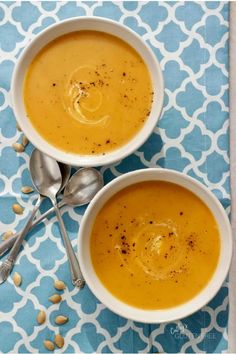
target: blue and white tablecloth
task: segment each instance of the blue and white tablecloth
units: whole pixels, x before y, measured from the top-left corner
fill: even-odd
[[[28,196],[20,194],[21,185],[31,185],[28,168],[29,157],[33,147],[28,145],[25,152],[17,155],[10,145],[21,139],[21,133],[16,130],[15,118],[11,106],[10,82],[14,66],[21,51],[36,34],[51,24],[71,17],[88,15],[106,17],[120,22],[136,31],[151,47],[162,65],[165,81],[165,101],[163,114],[153,134],[143,146],[131,156],[114,165],[100,168],[106,182],[123,173],[136,169],[152,167],[166,167],[184,172],[206,184],[220,200],[228,212],[230,205],[229,171],[228,62],[228,3],[222,2],[128,2],[68,2],[46,1],[42,2],[0,2],[0,191],[0,231],[20,230],[36,198],[36,194]],[[213,300],[200,311],[189,317],[177,322],[159,325],[150,325],[133,322],[115,315],[96,299],[86,286],[81,292],[71,286],[65,253],[54,216],[48,221],[39,225],[26,241],[15,268],[23,277],[22,287],[15,288],[11,278],[0,287],[0,352],[27,353],[45,352],[43,339],[52,339],[59,330],[53,319],[58,313],[69,316],[69,322],[59,328],[66,342],[61,352],[69,353],[88,352],[187,352],[223,352],[227,350],[228,288],[227,281]],[[63,217],[75,249],[80,220],[86,208],[70,209],[64,208]],[[58,278],[64,280],[68,286],[62,296],[64,300],[59,304],[51,304],[48,299],[54,292],[53,281]],[[36,315],[41,308],[47,312],[47,321],[41,326],[37,326]],[[10,208],[15,201],[25,207],[24,215],[15,215]]]

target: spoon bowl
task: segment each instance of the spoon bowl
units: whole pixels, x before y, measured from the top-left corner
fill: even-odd
[[[70,179],[64,190],[64,194],[62,199],[64,203],[73,206],[81,206],[86,204],[90,202],[98,191],[104,186],[102,175],[94,168],[82,168],[76,172]]]
[[[35,149],[32,153],[29,165],[31,177],[34,185],[39,194],[50,198],[55,196],[59,191],[61,187],[62,183],[62,177],[59,165],[56,161],[46,155],[41,153],[39,150]]]

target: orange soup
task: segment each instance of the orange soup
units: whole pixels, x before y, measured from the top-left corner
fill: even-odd
[[[142,127],[150,113],[153,92],[150,76],[145,63],[138,53],[128,44],[115,36],[95,31],[80,31],[67,34],[56,39],[49,43],[36,55],[27,72],[24,85],[24,99],[27,115],[40,135],[53,145],[67,152],[83,154],[104,154],[120,147],[132,139]]]
[[[164,309],[179,305],[191,299],[205,287],[211,278],[217,266],[220,250],[220,238],[217,224],[210,210],[196,195],[184,188],[175,184],[161,181],[143,182],[128,187],[115,194],[103,207],[97,216],[92,230],[90,247],[92,262],[97,275],[108,290],[115,296],[124,302],[139,308],[148,309]]]

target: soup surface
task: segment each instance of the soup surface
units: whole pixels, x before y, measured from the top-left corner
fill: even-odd
[[[140,55],[129,45],[117,37],[97,31],[81,31],[67,34],[56,39],[44,47],[36,56],[32,62],[26,75],[24,87],[24,99],[27,115],[36,129],[48,142],[61,149],[68,152],[84,154],[104,154],[109,151],[119,148],[133,138],[142,127],[150,112],[153,94],[151,81],[147,67]]]
[[[188,301],[207,285],[216,268],[220,250],[220,238],[217,224],[211,212],[205,204],[190,191],[175,184],[162,181],[143,182],[125,188],[112,197],[103,207],[97,216],[92,230],[90,248],[92,261],[95,271],[106,288],[119,299],[133,306],[145,309],[160,309],[172,307]]]

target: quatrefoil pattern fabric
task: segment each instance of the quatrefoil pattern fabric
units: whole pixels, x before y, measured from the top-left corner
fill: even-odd
[[[228,93],[228,3],[222,2],[128,2],[73,2],[46,1],[42,2],[0,2],[0,212],[0,229],[2,233],[8,230],[20,230],[37,197],[36,193],[27,196],[20,193],[21,186],[31,184],[28,168],[29,157],[33,147],[30,143],[25,152],[18,154],[10,147],[14,142],[20,141],[22,133],[16,130],[16,123],[11,103],[11,79],[14,66],[21,51],[34,36],[48,26],[71,17],[88,16],[99,16],[115,20],[136,31],[151,48],[160,62],[165,77],[165,102],[162,116],[152,135],[142,147],[132,155],[114,165],[100,168],[106,183],[118,176],[132,170],[151,167],[168,168],[181,171],[199,180],[210,188],[229,213],[230,202],[228,142],[229,138]],[[69,317],[69,322],[59,328],[66,341],[61,353],[113,352],[165,352],[170,353],[189,352],[222,352],[227,350],[228,291],[227,281],[211,302],[201,310],[189,317],[177,322],[159,325],[150,325],[133,322],[115,315],[96,299],[86,286],[81,292],[70,284],[67,259],[60,237],[55,216],[42,223],[27,237],[15,268],[22,276],[22,285],[16,289],[11,278],[0,287],[0,352],[29,353],[44,352],[43,339],[52,340],[59,329],[54,320],[59,313]],[[85,209],[64,207],[63,212],[64,220],[75,250],[79,225]],[[64,280],[67,285],[60,304],[52,304],[48,299],[54,292],[53,283],[56,278]],[[46,310],[47,321],[41,326],[37,325],[36,317],[39,310]],[[15,215],[10,208],[16,201],[25,208],[23,215]],[[47,209],[50,204],[44,204],[41,211]]]

